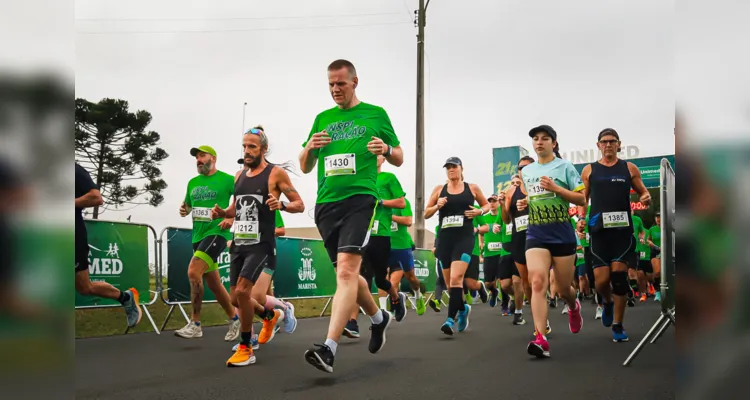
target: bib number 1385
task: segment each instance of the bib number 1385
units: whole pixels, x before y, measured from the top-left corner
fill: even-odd
[[[604,228],[625,227],[629,226],[629,221],[628,217],[627,212],[608,212],[602,214]]]
[[[350,153],[348,154],[338,154],[325,157],[324,161],[325,165],[325,177],[343,175],[352,175],[356,174],[356,161],[355,154]]]

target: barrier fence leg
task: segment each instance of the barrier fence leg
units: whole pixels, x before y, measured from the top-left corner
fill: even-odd
[[[332,297],[330,297],[327,302],[324,306],[319,316],[319,317],[323,317],[325,313],[325,312],[332,301]]]
[[[659,318],[656,322],[650,329],[644,337],[639,343],[633,351],[628,357],[623,364],[623,366],[628,366],[632,361],[640,352],[645,345],[655,333],[658,327],[659,327],[664,323],[664,319],[668,318],[662,313]]]
[[[169,310],[163,323],[161,327],[161,331],[163,331],[165,328],[174,310],[175,306],[176,305],[172,305]]]
[[[665,322],[661,325],[659,329],[654,336],[650,342],[650,344],[655,344],[656,342],[669,326],[672,322],[667,318]]]
[[[189,321],[191,321],[186,312],[182,306],[182,304],[179,304],[178,306],[184,318],[185,318],[186,324],[191,322]]]
[[[153,318],[148,309],[146,305],[142,305],[143,310],[150,322],[156,334],[160,335],[160,331],[155,323]]]

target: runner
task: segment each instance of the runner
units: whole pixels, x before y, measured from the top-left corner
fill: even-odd
[[[423,315],[426,309],[425,300],[421,288],[421,284],[414,271],[414,259],[413,252],[415,244],[408,230],[413,222],[413,213],[409,200],[405,198],[405,207],[402,209],[394,208],[393,212],[391,226],[391,250],[389,258],[390,278],[392,284],[398,287],[404,275],[416,297],[416,309],[417,315]]]
[[[142,313],[139,304],[139,292],[134,288],[122,291],[104,281],[91,282],[89,271],[89,247],[86,228],[82,213],[84,208],[100,206],[104,204],[102,196],[98,188],[87,171],[77,163],[75,163],[75,288],[78,293],[85,296],[95,296],[119,301],[125,310],[128,327],[133,328],[141,321]]]
[[[614,129],[605,129],[598,134],[598,147],[603,157],[598,161],[584,167],[582,172],[586,197],[591,199],[591,207],[589,223],[590,241],[597,292],[603,297],[602,325],[612,328],[614,342],[626,342],[628,338],[623,326],[626,297],[631,290],[628,284],[628,259],[632,257],[636,247],[633,230],[630,201],[631,186],[639,194],[641,203],[650,204],[650,195],[643,184],[640,172],[634,164],[617,158],[617,154],[620,148],[619,134]]]
[[[584,253],[582,240],[578,234],[580,226],[581,232],[584,228],[586,223],[584,219],[574,220],[576,219],[571,218],[571,223],[576,230],[576,243],[577,241],[575,266],[576,270],[574,284],[578,283],[578,297],[579,301],[582,301],[589,291],[588,283]],[[569,307],[566,303],[561,314],[567,314],[569,310]]]
[[[317,164],[318,189],[315,213],[315,221],[331,260],[336,269],[337,287],[333,298],[331,316],[327,338],[324,344],[316,344],[304,354],[308,363],[325,372],[332,373],[338,342],[352,311],[357,303],[372,320],[369,350],[373,354],[380,351],[386,342],[386,332],[391,320],[389,311],[379,309],[370,292],[370,287],[360,273],[363,251],[368,242],[378,200],[377,179],[377,156],[382,154],[391,165],[400,166],[403,162],[403,153],[388,116],[383,108],[358,101],[355,91],[358,81],[355,65],[345,60],[336,60],[327,67],[330,92],[337,107],[321,112],[316,118],[299,158],[302,172],[310,173]]]
[[[640,240],[637,246],[637,251],[639,258],[637,265],[637,283],[640,294],[640,302],[642,303],[647,301],[650,283],[653,278],[653,268],[651,262],[651,248],[649,243],[648,232],[650,231],[643,229],[642,243]]]
[[[176,336],[188,339],[203,337],[200,316],[204,292],[203,279],[214,294],[217,301],[223,308],[230,322],[225,341],[236,341],[239,337],[239,317],[232,304],[229,294],[220,279],[218,260],[232,236],[228,229],[231,225],[231,221],[211,220],[211,210],[216,203],[221,207],[227,208],[234,191],[233,176],[216,169],[217,156],[216,151],[210,146],[205,145],[191,149],[190,153],[196,160],[198,175],[188,182],[185,198],[178,211],[181,217],[192,216],[192,234],[193,256],[189,264],[187,273],[190,284],[192,309],[191,320],[185,327],[175,331]]]
[[[649,230],[648,235],[651,248],[651,261],[653,269],[653,284],[655,291],[655,296],[654,300],[657,302],[661,302],[661,288],[660,286],[661,280],[661,220],[660,213],[658,211],[655,216],[655,223]]]
[[[234,218],[235,231],[233,240],[230,267],[230,286],[231,294],[240,311],[241,341],[235,353],[226,363],[228,367],[243,366],[255,363],[255,356],[251,347],[253,318],[258,304],[265,308],[259,315],[263,320],[263,327],[258,338],[260,344],[266,343],[274,337],[276,324],[282,319],[287,332],[292,333],[296,327],[293,306],[266,294],[276,266],[276,243],[274,231],[275,211],[279,210],[291,213],[304,212],[304,204],[285,170],[279,166],[269,163],[265,156],[268,150],[268,138],[262,130],[252,129],[243,136],[244,157],[248,167],[237,173],[235,178],[234,201],[227,210],[215,205],[212,211],[212,218]],[[291,202],[280,201],[282,192]]]
[[[472,219],[472,225],[474,229],[474,246],[471,255],[471,260],[464,279],[464,284],[465,302],[470,305],[479,300],[486,304],[489,296],[484,282],[479,280],[479,266],[482,256],[482,249],[483,245],[482,240],[483,235],[488,232],[488,225],[482,226],[480,222],[481,214],[480,217]],[[482,208],[475,204],[472,206],[478,210]]]
[[[549,284],[550,264],[555,275],[560,296],[569,306],[569,328],[572,333],[578,333],[583,325],[580,304],[571,285],[574,276],[576,245],[576,237],[568,215],[569,204],[585,205],[585,198],[582,192],[584,188],[580,176],[573,165],[559,156],[557,134],[551,126],[542,125],[528,131],[539,160],[519,171],[527,197],[518,201],[518,208],[529,207],[529,216],[526,245],[526,256],[528,264],[529,278],[533,291],[531,302],[534,323],[536,332],[534,341],[529,342],[527,349],[528,353],[539,358],[550,357],[548,340],[539,328],[548,329],[548,306],[545,297]]]
[[[443,295],[444,292],[448,292],[448,288],[445,283],[442,272],[442,268],[440,267],[440,263],[436,260],[435,266],[436,278],[436,288],[432,299],[428,303],[431,308],[436,312],[441,312],[441,308]],[[436,256],[436,252],[439,242],[438,237],[439,227],[439,223],[435,228],[435,238],[433,246],[432,251],[433,256]]]
[[[640,297],[639,280],[639,275],[637,271],[639,267],[639,254],[646,244],[645,234],[646,230],[642,220],[640,216],[636,215],[635,211],[631,206],[631,216],[633,224],[633,228],[636,247],[635,251],[631,254],[631,258],[628,262],[628,277],[631,290],[628,294],[627,305],[629,307],[634,307],[636,303],[635,301],[635,297]]]
[[[463,169],[461,159],[452,156],[444,163],[449,182],[435,187],[428,201],[424,216],[425,220],[431,218],[435,213],[439,214],[440,239],[436,252],[437,259],[442,268],[442,274],[450,289],[449,311],[447,319],[440,329],[447,335],[454,335],[456,323],[459,333],[468,328],[471,308],[464,300],[463,294],[464,278],[478,279],[478,264],[476,269],[471,268],[471,255],[478,229],[473,226],[473,219],[489,211],[489,204],[478,185],[466,183],[463,179]],[[481,208],[473,207],[475,200]]]

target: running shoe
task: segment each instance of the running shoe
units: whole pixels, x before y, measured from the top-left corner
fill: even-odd
[[[229,326],[227,334],[225,336],[224,340],[228,342],[233,342],[237,340],[240,336],[240,321],[238,317],[236,320],[229,320]]]
[[[511,314],[511,312],[508,307],[502,307],[502,316],[510,316]]]
[[[483,303],[487,303],[488,299],[488,293],[484,282],[480,281],[480,289],[478,290],[478,294],[482,302]]]
[[[644,292],[644,294],[642,294],[639,300],[642,303],[647,301],[647,296]]]
[[[253,334],[251,337],[251,346],[254,351],[259,349],[258,336],[257,334]],[[240,343],[236,343],[232,348],[232,352],[236,352],[240,345]]]
[[[245,366],[256,363],[256,358],[254,354],[252,349],[244,345],[239,345],[237,349],[230,359],[226,363],[227,367],[240,367]]]
[[[635,298],[628,298],[627,302],[627,306],[630,307],[634,307],[636,303],[635,302]]]
[[[446,334],[451,336],[454,334],[455,330],[455,322],[453,318],[448,317],[445,322],[441,327],[441,331]]]
[[[305,352],[305,360],[310,364],[322,371],[329,373],[333,373],[334,358],[334,354],[328,346],[324,344],[314,344],[314,346]]]
[[[389,326],[391,322],[390,316],[387,310],[379,310],[382,314],[383,318],[382,322],[378,324],[372,324],[370,328],[371,332],[371,336],[368,349],[373,354],[378,353],[382,349],[386,342],[386,331]]]
[[[441,311],[441,302],[435,299],[430,299],[428,303],[428,304],[432,310],[438,313]]]
[[[537,334],[535,340],[528,343],[527,348],[528,355],[532,355],[538,358],[550,358],[549,346],[548,341],[541,334]]]
[[[554,298],[550,298],[549,303],[549,307],[552,308],[556,308],[557,304],[557,298],[553,297]]]
[[[655,289],[653,285],[654,284],[649,283],[648,295],[653,296],[655,295]]]
[[[657,302],[661,302],[661,292],[656,292],[655,296],[654,297],[654,301]]]
[[[417,315],[421,316],[425,313],[426,309],[426,307],[425,300],[423,296],[419,296],[417,299],[416,304],[416,309]]]
[[[620,324],[613,324],[612,327],[613,338],[613,342],[628,342],[629,338],[626,333],[622,325]]]
[[[129,294],[129,299],[122,304],[126,314],[127,324],[128,327],[131,328],[135,327],[140,321],[142,316],[142,311],[139,304],[139,295],[138,291],[134,288],[129,289],[124,292]]]
[[[470,292],[465,294],[465,303],[471,305],[473,304],[474,300],[474,299]]]
[[[489,301],[489,306],[493,308],[496,307],[498,298],[499,292],[497,288],[495,288],[491,290]]]
[[[523,314],[518,313],[514,313],[513,324],[514,325],[523,325],[527,323],[523,317]]]
[[[569,328],[572,333],[578,333],[582,329],[583,323],[583,318],[581,314],[581,308],[580,301],[576,300],[574,309],[570,309],[568,314],[569,320]]]
[[[595,320],[597,320],[602,319],[603,309],[603,307],[601,306],[597,306],[595,316]]]
[[[201,326],[197,325],[193,320],[184,327],[180,329],[175,331],[175,336],[181,337],[186,339],[201,338],[203,335]]]
[[[399,291],[398,296],[397,302],[391,301],[391,308],[394,312],[396,322],[401,322],[405,317],[407,313],[407,308],[406,306],[407,298],[405,294]]]
[[[344,329],[343,334],[345,336],[349,338],[356,339],[360,338],[359,328],[358,327],[358,323],[356,319],[350,319],[347,323]]]
[[[284,312],[281,310],[273,310],[274,316],[270,319],[264,319],[262,322],[263,326],[261,331],[259,335],[259,344],[265,344],[269,342],[274,338],[276,332],[275,328],[280,323],[278,322],[284,319]]]
[[[561,313],[564,314],[568,314],[568,313],[570,309],[568,305],[567,306],[567,302],[564,306],[564,307]]]
[[[612,326],[614,317],[614,303],[603,303],[603,311],[601,317],[603,327],[608,327]]]
[[[290,334],[294,332],[297,326],[297,320],[295,314],[295,309],[293,305],[289,302],[285,302],[287,309],[284,313],[283,321],[284,323],[284,333]]]
[[[468,328],[469,324],[469,316],[471,312],[471,307],[467,303],[464,307],[464,310],[458,312],[457,318],[458,332],[463,332]]]

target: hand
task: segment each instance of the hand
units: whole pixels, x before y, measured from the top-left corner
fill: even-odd
[[[266,203],[271,211],[280,210],[281,206],[281,204],[278,199],[276,199],[274,195],[269,193],[269,197]]]
[[[472,219],[478,216],[482,215],[483,211],[480,209],[475,208],[470,206],[468,210],[465,211],[464,215],[470,219]]]
[[[540,185],[544,190],[555,193],[558,193],[561,188],[550,178],[546,176],[543,176],[540,180]]]
[[[645,193],[640,196],[640,202],[643,204],[647,206],[650,205],[651,201],[651,195],[647,190]]]
[[[432,250],[431,250],[433,255],[435,255],[436,248],[434,247],[433,246]]]
[[[211,215],[212,219],[215,219],[224,218],[226,214],[226,211],[224,210],[216,204],[213,209],[212,208]]]
[[[525,199],[518,200],[516,206],[517,204],[517,207],[518,211],[522,211],[526,209],[528,206],[528,200],[527,198],[523,198]]]
[[[501,192],[496,194],[496,198],[497,197],[499,202],[504,202],[506,199],[506,193],[501,191]]]
[[[233,219],[225,218],[218,225],[220,229],[225,230],[230,229],[233,224],[234,220]]]
[[[389,146],[385,144],[383,140],[379,138],[373,136],[371,141],[368,143],[367,148],[372,154],[377,155],[386,155]]]
[[[324,129],[323,131],[313,134],[306,146],[311,149],[319,149],[325,146],[331,142],[331,138]]]
[[[448,200],[447,197],[441,197],[443,198],[438,198],[437,203],[437,208],[440,209],[446,204]]]
[[[585,232],[581,232],[576,230],[576,233],[579,238],[580,239],[584,239],[585,237]]]
[[[184,217],[188,215],[188,208],[185,202],[183,202],[180,207],[179,209],[179,213],[181,217]]]
[[[501,233],[500,232],[501,229],[499,224],[493,224],[492,231],[495,234]]]

